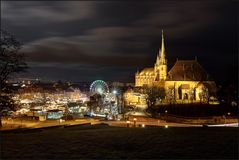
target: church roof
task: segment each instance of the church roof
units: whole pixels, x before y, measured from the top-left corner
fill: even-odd
[[[178,81],[201,81],[212,80],[212,79],[207,73],[201,65],[195,60],[177,60],[173,67],[171,69],[168,73],[167,80]]]
[[[145,68],[138,74],[143,75],[154,75],[154,68]]]

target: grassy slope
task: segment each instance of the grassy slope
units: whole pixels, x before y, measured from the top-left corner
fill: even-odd
[[[119,128],[109,127],[102,125],[96,126],[87,126],[57,129],[52,129],[39,132],[19,133],[5,133],[1,135],[1,156],[4,160],[8,158],[15,159],[65,159],[98,158],[136,158],[145,159],[151,158],[155,159],[162,158],[201,158],[199,159],[210,158],[219,159],[226,158],[236,158],[238,155],[238,132],[237,128],[167,128],[169,129],[161,128]]]
[[[219,116],[226,115],[227,117],[227,113],[230,112],[230,116],[234,116],[237,117],[238,115],[238,107],[228,105],[224,104],[217,105],[201,104],[177,104],[173,105],[166,105],[156,106],[155,108],[158,113],[165,113],[165,109],[166,111],[167,109],[168,113],[181,116],[192,117],[200,117],[215,116]]]

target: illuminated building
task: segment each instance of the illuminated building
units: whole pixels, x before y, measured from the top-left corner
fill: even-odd
[[[146,105],[146,96],[145,94],[141,94],[137,92],[135,92],[131,89],[128,90],[123,94],[125,105],[138,105],[136,106],[141,105]]]
[[[135,75],[135,87],[154,87],[152,86],[164,88],[166,95],[164,99],[167,100],[172,100],[178,102],[187,102],[183,100],[186,100],[193,102],[204,101],[209,99],[209,96],[214,95],[216,91],[216,85],[215,83],[203,68],[198,62],[196,58],[193,60],[177,60],[173,67],[168,71],[165,47],[164,42],[164,36],[162,30],[162,41],[161,48],[157,56],[155,65],[151,68],[145,68],[140,72],[138,71]]]

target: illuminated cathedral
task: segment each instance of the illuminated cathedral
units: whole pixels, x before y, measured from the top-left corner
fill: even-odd
[[[156,60],[156,62],[152,68],[144,68],[141,72],[137,71],[135,75],[135,87],[160,87],[164,88],[165,92],[165,99],[172,100],[179,102],[185,100],[190,100],[195,102],[205,100],[205,99],[209,100],[210,96],[215,95],[216,89],[216,84],[209,75],[204,69],[198,62],[196,58],[193,60],[177,60],[173,67],[168,71],[167,61],[164,40],[164,35],[162,30],[162,39],[161,50],[160,48]]]

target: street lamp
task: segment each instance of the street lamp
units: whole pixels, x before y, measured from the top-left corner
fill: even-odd
[[[117,94],[117,90],[113,90],[112,92],[115,96]]]
[[[119,102],[120,104],[119,100],[119,97],[120,95],[118,91],[116,90],[118,89],[113,89],[112,92],[115,98],[116,102],[116,106],[118,110],[118,113],[122,112],[121,111],[120,106]]]
[[[127,129],[128,127],[129,129],[130,121],[126,121],[127,125]]]
[[[135,118],[133,119],[134,123],[134,127],[136,127],[136,123],[137,119]]]
[[[165,117],[167,122],[167,115],[168,111],[166,110],[165,109],[165,114],[166,116]]]

